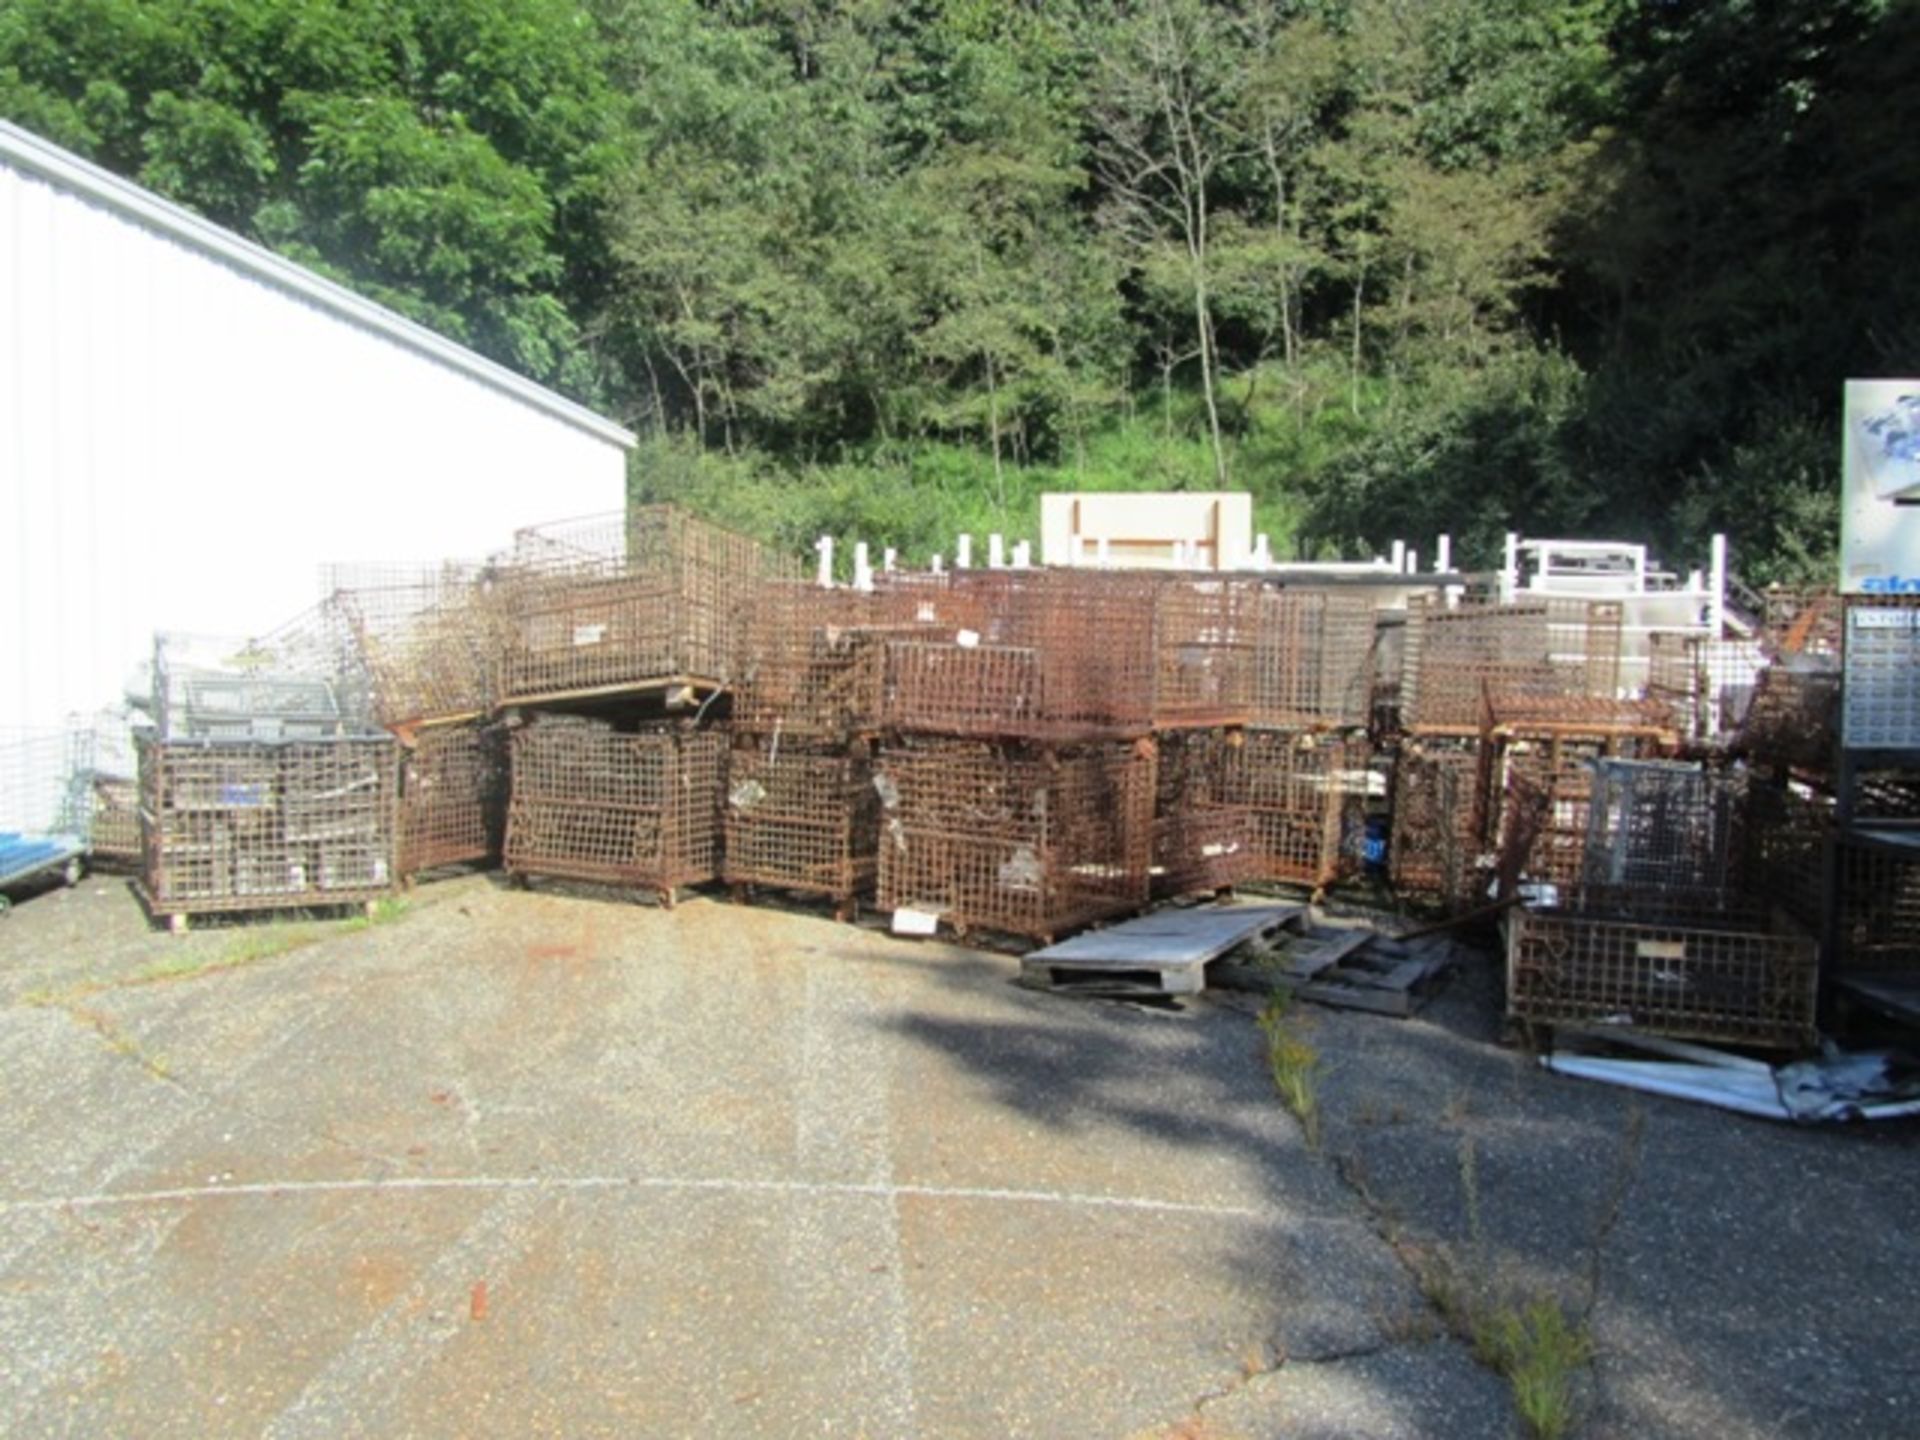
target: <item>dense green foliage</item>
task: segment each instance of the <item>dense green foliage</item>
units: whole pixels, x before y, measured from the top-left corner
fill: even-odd
[[[1501,531],[1643,534],[1690,553],[1711,528],[1729,528],[1754,579],[1824,570],[1834,543],[1839,381],[1850,374],[1912,373],[1920,286],[1898,257],[1920,204],[1910,177],[1920,13],[1893,0],[1061,0],[5,0],[0,6],[0,111],[544,380],[608,407],[644,431],[635,485],[797,542],[824,528],[928,552],[963,528],[1029,535],[1043,488],[1245,487],[1281,549],[1346,553],[1447,529],[1482,560]]]

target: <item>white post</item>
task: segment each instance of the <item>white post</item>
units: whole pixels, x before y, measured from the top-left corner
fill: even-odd
[[[1262,570],[1272,567],[1269,536],[1263,531],[1255,536],[1252,557],[1255,568]]]
[[[1003,568],[1005,562],[1003,537],[997,532],[989,535],[989,557],[988,564],[990,569],[998,569]]]
[[[1511,531],[1506,533],[1504,544],[1504,559],[1500,579],[1500,595],[1503,603],[1510,603],[1516,598],[1519,586],[1519,535]]]
[[[1014,544],[1012,556],[1012,566],[1017,569],[1025,569],[1031,567],[1031,543],[1023,540]]]
[[[962,570],[971,568],[972,554],[972,538],[970,534],[962,534],[957,539],[955,557],[955,568]]]
[[[1728,569],[1728,545],[1725,533],[1715,533],[1711,539],[1710,562],[1710,578],[1711,590],[1709,614],[1710,634],[1716,640],[1722,635],[1725,621],[1725,609]]]
[[[882,571],[886,573],[893,573],[897,566],[897,550],[893,547],[886,547],[883,551]]]
[[[1396,539],[1392,542],[1391,555],[1391,569],[1397,573],[1404,573],[1405,569],[1406,546],[1404,541]]]
[[[833,560],[834,542],[832,536],[822,535],[816,542],[815,548],[819,555],[817,575],[817,583],[824,588],[832,587],[833,579]]]
[[[1450,535],[1443,534],[1437,537],[1435,561],[1435,573],[1449,573],[1452,567],[1451,546]]]
[[[1408,548],[1405,557],[1405,573],[1409,575],[1417,575],[1419,571],[1419,555],[1417,549]]]
[[[943,573],[944,557],[939,554],[935,554],[931,557],[930,564],[930,573],[938,575]]]
[[[854,549],[854,587],[859,590],[870,591],[873,587],[873,573],[870,562],[869,548],[866,542],[856,542]]]

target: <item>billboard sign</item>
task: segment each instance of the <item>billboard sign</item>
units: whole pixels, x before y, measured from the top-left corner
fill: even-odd
[[[1840,590],[1844,593],[1881,594],[1920,593],[1920,380],[1847,380],[1843,448],[1843,482]]]

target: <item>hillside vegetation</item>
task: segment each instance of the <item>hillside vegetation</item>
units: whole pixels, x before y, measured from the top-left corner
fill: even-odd
[[[1644,535],[1690,558],[1712,528],[1730,529],[1750,580],[1826,575],[1835,541],[1840,380],[1919,370],[1920,271],[1902,255],[1920,229],[1912,159],[1920,101],[1920,6],[1881,0],[1278,0],[383,0],[12,0],[0,9],[0,112],[633,424],[643,435],[635,488],[795,542],[827,529],[927,553],[964,528],[1030,535],[1042,488],[1246,488],[1282,552],[1348,555],[1450,529],[1470,560],[1487,560],[1501,530]]]

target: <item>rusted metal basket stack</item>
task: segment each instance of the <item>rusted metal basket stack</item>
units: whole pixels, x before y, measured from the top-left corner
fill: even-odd
[[[517,534],[513,555],[501,578],[504,634],[495,686],[500,704],[533,705],[601,698],[666,687],[717,690],[733,678],[741,623],[760,582],[772,578],[797,578],[797,566],[756,542],[692,517],[672,506],[649,506],[627,513],[531,528]]]
[[[727,782],[723,878],[736,887],[760,887],[822,896],[832,901],[840,918],[851,918],[860,898],[871,893],[877,876],[880,802],[873,784],[872,752],[864,742],[837,749],[784,745],[764,736],[736,736]]]
[[[171,740],[148,735],[140,743],[140,781],[145,860],[138,888],[150,911],[181,930],[190,916],[209,913],[318,908],[369,903],[392,892],[395,880],[398,756],[395,741],[383,737],[279,742]]]
[[[510,873],[632,887],[653,892],[663,904],[673,904],[681,887],[718,878],[721,843],[720,797],[726,769],[726,732],[679,723],[655,725],[641,731],[623,731],[606,722],[567,716],[546,716],[513,730],[510,743],[511,781],[503,863]]]
[[[1373,599],[1368,594],[1326,590],[1283,589],[1263,585],[1252,600],[1254,640],[1248,690],[1248,724],[1281,731],[1360,730],[1369,725],[1375,651],[1376,619]]]
[[[1089,923],[1129,912],[1146,902],[1150,867],[1154,769],[1151,745],[1144,741],[1108,741],[1058,747],[918,735],[890,745],[880,759],[879,789],[882,802],[878,903],[884,908],[938,918],[962,934],[985,930],[1044,941]]]
[[[1254,870],[1250,816],[1246,806],[1227,802],[1228,769],[1242,736],[1222,729],[1166,732],[1157,738],[1151,893],[1154,899],[1225,893],[1253,878]]]
[[[507,783],[506,734],[499,726],[457,723],[420,730],[403,750],[399,835],[399,872],[404,879],[455,866],[480,866],[500,857]]]
[[[1331,884],[1351,867],[1361,823],[1367,770],[1367,749],[1364,737],[1339,733],[1249,728],[1226,756],[1225,802],[1244,809],[1248,817],[1252,878],[1315,888]]]
[[[1440,738],[1403,743],[1394,758],[1387,875],[1395,891],[1452,909],[1470,903],[1484,841],[1482,751],[1477,741]]]
[[[1164,579],[1154,592],[1154,659],[1152,723],[1157,730],[1243,725],[1249,718],[1259,616],[1260,588],[1238,580],[1175,576]]]

